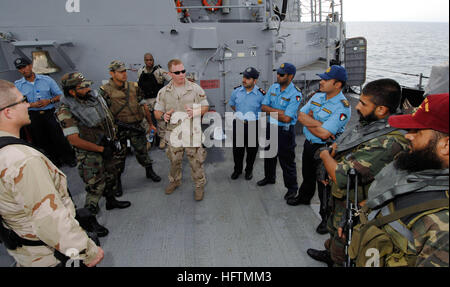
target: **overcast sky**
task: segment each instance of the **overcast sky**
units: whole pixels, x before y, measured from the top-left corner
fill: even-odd
[[[449,0],[344,0],[344,21],[397,21],[432,22],[449,22]]]

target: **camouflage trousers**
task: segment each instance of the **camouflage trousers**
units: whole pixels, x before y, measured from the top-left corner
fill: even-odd
[[[118,172],[117,163],[114,159],[106,160],[103,158],[102,154],[88,151],[82,151],[77,148],[76,154],[78,165],[78,171],[85,185],[85,189],[87,192],[85,203],[85,207],[91,206],[97,207],[99,201],[102,195],[108,196],[108,193],[113,194],[116,190],[116,184]]]
[[[170,182],[180,182],[182,178],[182,162],[185,151],[186,153],[190,164],[191,170],[191,174],[192,178],[195,183],[196,188],[201,188],[205,186],[206,182],[206,178],[203,166],[207,154],[205,149],[201,147],[181,147],[177,148],[169,145],[166,151],[166,155],[167,155],[171,163],[170,171],[168,176]]]
[[[157,132],[162,142],[165,138],[165,136],[167,127],[167,123],[163,120],[156,120],[156,119],[153,113],[154,111],[154,107],[156,103],[156,98],[151,98],[153,99],[145,99],[144,101],[147,105],[152,115],[152,119],[153,123],[157,128]],[[141,125],[147,132],[150,126],[146,119],[144,119]]]
[[[338,229],[342,219],[345,215],[346,211],[345,205],[346,203],[345,199],[341,200],[334,197],[332,197],[332,211],[330,216],[327,222],[327,227],[330,235],[330,239],[325,242],[325,248],[330,251],[331,257],[334,262],[336,266],[343,266],[346,260],[345,255],[345,245],[346,243],[344,239],[339,237],[338,233]]]
[[[121,149],[119,153],[117,153],[116,158],[118,162],[118,168],[120,173],[124,172],[127,153],[127,140],[129,139],[134,150],[138,162],[142,167],[147,167],[152,165],[152,161],[148,154],[147,145],[147,141],[145,133],[141,133],[136,131],[132,131],[124,128],[119,128],[118,136],[119,142],[120,140]],[[141,129],[139,122],[138,124],[130,124],[139,129]]]

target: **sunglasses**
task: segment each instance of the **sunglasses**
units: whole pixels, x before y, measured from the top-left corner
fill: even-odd
[[[282,74],[278,73],[277,75],[281,77],[284,77],[288,74]]]
[[[18,102],[16,102],[0,109],[1,112],[3,110],[9,108],[22,103],[27,102],[27,98],[24,96],[23,95],[23,99]]]
[[[171,72],[176,75],[185,74],[186,72],[186,70],[180,70],[182,71]]]

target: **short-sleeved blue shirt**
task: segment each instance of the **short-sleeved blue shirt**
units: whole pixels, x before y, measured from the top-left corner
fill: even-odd
[[[241,86],[235,89],[232,94],[229,103],[229,105],[236,108],[236,117],[243,121],[245,120],[250,121],[254,121],[259,119],[259,114],[261,111],[261,106],[264,99],[264,94],[261,92],[259,87],[255,85],[254,89],[248,93],[245,87]]]
[[[57,84],[53,79],[48,76],[36,74],[34,84],[29,82],[24,78],[15,81],[15,85],[20,92],[25,96],[26,96],[29,103],[33,103],[38,101],[42,99],[51,99],[56,96],[63,94],[61,90]],[[28,110],[37,111],[46,110],[54,108],[54,104],[49,104],[48,106],[41,108],[31,108]]]
[[[325,98],[327,97],[326,93],[318,93],[314,95],[306,105],[301,108],[300,112],[307,114],[312,110],[314,114],[314,119],[323,123],[322,127],[334,135],[341,134],[345,131],[345,127],[351,116],[351,108],[349,103],[342,92],[336,96],[328,100]],[[311,133],[308,128],[304,127],[303,131],[307,139],[313,143],[322,144],[326,142]]]
[[[289,123],[284,123],[277,120],[269,116],[269,120],[271,124],[273,124],[284,127],[288,127],[291,125],[295,125],[298,117],[297,113],[302,99],[302,95],[300,91],[299,91],[292,82],[282,93],[281,90],[280,84],[277,83],[272,85],[266,95],[262,104],[268,106],[272,108],[281,110],[285,111],[285,115],[291,117],[292,121]]]

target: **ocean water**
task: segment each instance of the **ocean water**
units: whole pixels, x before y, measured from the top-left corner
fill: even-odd
[[[427,23],[405,22],[347,22],[347,38],[358,37],[362,36],[366,38],[368,42],[367,61],[367,81],[371,81],[377,79],[385,77],[392,78],[398,81],[401,85],[413,87],[419,83],[419,77],[415,76],[404,75],[403,73],[418,75],[422,73],[426,76],[430,75],[432,66],[441,64],[449,61],[449,23]],[[423,84],[425,84],[429,81],[425,78]]]

